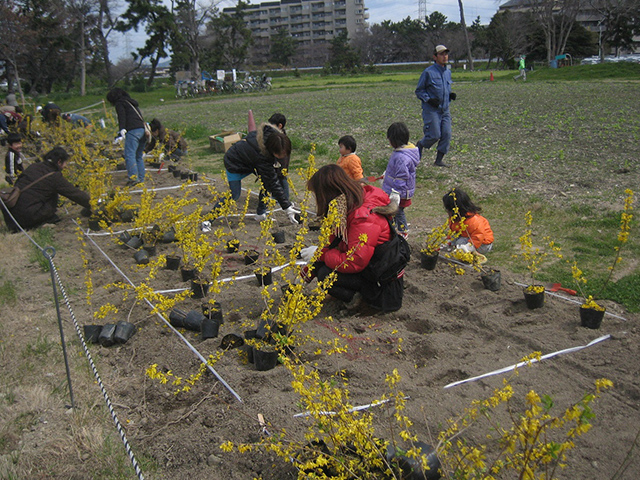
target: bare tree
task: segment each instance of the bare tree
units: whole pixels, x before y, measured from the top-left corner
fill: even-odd
[[[98,16],[95,27],[92,32],[99,50],[99,54],[104,64],[106,80],[109,86],[114,85],[112,70],[112,65],[110,60],[108,36],[115,30],[116,22],[116,18],[112,11],[112,4],[113,0],[98,0],[99,3]]]
[[[87,35],[87,31],[96,27],[95,23],[97,19],[98,5],[97,0],[68,0],[69,9],[73,20],[76,22],[76,30],[79,36],[76,41],[79,50],[80,72],[80,96],[86,96],[86,81],[88,40]]]
[[[600,18],[598,25],[599,29],[599,54],[602,62],[604,61],[605,51],[605,44],[615,48],[616,54],[618,54],[621,48],[626,48],[633,52],[633,40],[634,34],[640,33],[640,6],[636,0],[591,0],[590,5],[598,14]]]
[[[464,9],[462,0],[458,0],[459,7],[460,13],[461,25],[463,32],[466,44],[467,52],[467,57],[469,68],[470,70],[474,70],[473,59],[471,48],[471,44],[469,38],[464,15]]]
[[[174,45],[179,44],[186,48],[189,53],[189,64],[192,77],[199,78],[201,73],[200,62],[203,50],[203,35],[206,24],[213,16],[217,10],[216,6],[218,2],[210,0],[206,3],[200,4],[195,0],[172,0],[172,11],[176,19],[176,26],[179,33],[176,39],[174,39]]]
[[[545,34],[547,57],[549,62],[565,50],[567,40],[570,34],[581,5],[581,0],[532,0],[531,6],[531,10]]]

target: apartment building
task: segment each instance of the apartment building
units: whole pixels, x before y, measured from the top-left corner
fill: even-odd
[[[292,65],[297,67],[316,66],[323,66],[328,61],[330,41],[336,36],[346,31],[350,39],[367,28],[369,15],[363,0],[282,0],[250,5],[245,12],[245,21],[252,32],[255,43],[250,52],[249,63],[253,65],[264,65],[270,61],[271,38],[281,29],[286,29],[298,43],[297,53],[292,60]],[[223,13],[234,14],[234,7],[223,9]]]

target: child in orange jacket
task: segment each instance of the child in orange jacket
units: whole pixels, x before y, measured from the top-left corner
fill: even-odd
[[[357,145],[355,139],[349,135],[345,135],[338,140],[340,157],[336,163],[344,170],[350,178],[357,181],[364,182],[363,169],[362,170],[361,160],[355,153]]]
[[[444,207],[449,216],[449,227],[452,232],[459,233],[459,236],[452,241],[452,246],[456,247],[460,247],[467,251],[471,252],[476,251],[481,254],[485,254],[491,251],[494,240],[493,232],[487,219],[478,213],[483,209],[473,203],[467,193],[458,188],[454,188],[443,196],[443,201]]]

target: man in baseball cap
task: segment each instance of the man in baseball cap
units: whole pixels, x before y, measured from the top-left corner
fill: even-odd
[[[452,80],[450,71],[447,67],[449,50],[445,45],[436,45],[433,52],[434,64],[426,68],[422,73],[415,91],[416,96],[422,103],[423,130],[424,136],[417,144],[421,155],[424,148],[428,149],[437,142],[437,153],[434,166],[447,167],[443,160],[444,155],[449,151],[451,136],[451,118],[449,110],[449,102],[456,99],[456,94],[451,91]]]

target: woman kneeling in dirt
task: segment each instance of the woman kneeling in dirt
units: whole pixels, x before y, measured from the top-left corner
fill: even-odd
[[[90,209],[90,195],[74,186],[63,176],[62,171],[68,163],[69,156],[63,147],[55,147],[44,155],[43,161],[30,165],[19,177],[14,185],[21,189],[21,193],[14,207],[10,209],[11,214],[24,229],[31,229],[47,223],[56,223],[61,220],[56,213],[59,194],[86,208],[85,212]],[[19,229],[3,209],[5,220],[9,229],[15,232]]]
[[[329,206],[334,205],[338,215],[337,226],[328,246],[323,248],[315,264],[302,272],[309,283],[315,275],[322,281],[335,270],[337,275],[336,279],[329,289],[329,294],[345,303],[348,310],[357,309],[362,299],[372,307],[386,312],[398,310],[402,305],[404,268],[409,260],[409,248],[405,240],[397,235],[389,221],[397,211],[400,198],[391,198],[379,188],[354,181],[335,163],[320,168],[308,181],[307,188],[315,195],[318,216],[325,217],[329,214]],[[309,263],[318,247],[313,246],[302,249],[300,256]]]

